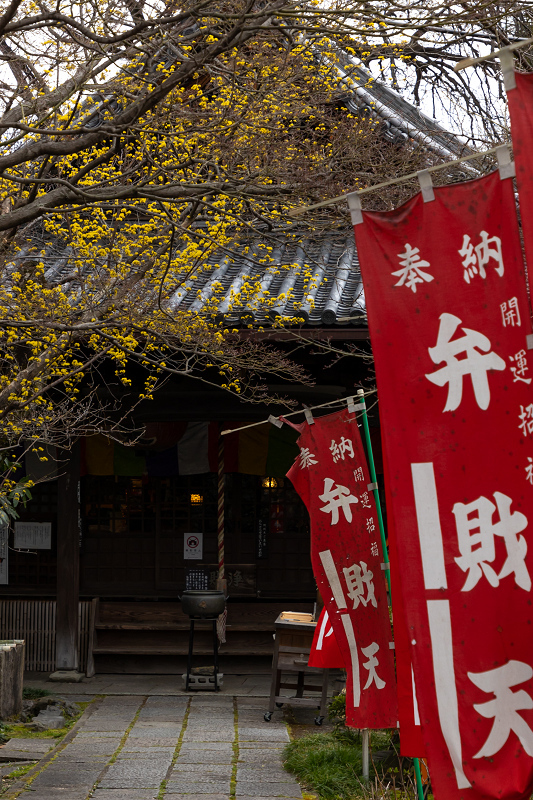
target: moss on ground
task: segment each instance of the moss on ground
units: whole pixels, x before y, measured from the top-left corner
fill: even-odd
[[[80,710],[74,717],[65,722],[65,726],[59,729],[42,731],[33,731],[24,727],[19,723],[0,723],[0,734],[4,741],[13,738],[22,738],[29,739],[33,738],[61,740],[77,721],[89,704],[89,702],[76,703]]]

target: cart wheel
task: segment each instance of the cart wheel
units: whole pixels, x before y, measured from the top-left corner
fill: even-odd
[[[276,707],[278,708],[282,708],[284,704],[282,703],[276,703]]]
[[[266,712],[264,715],[264,721],[266,722],[270,722],[272,717],[272,713],[274,712]]]
[[[314,720],[315,725],[320,726],[322,725],[324,717],[322,716],[316,716]]]

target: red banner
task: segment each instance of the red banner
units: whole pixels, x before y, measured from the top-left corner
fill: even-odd
[[[521,216],[522,229],[527,262],[530,286],[533,286],[533,151],[532,147],[533,135],[533,74],[526,74],[514,73],[516,88],[507,91],[507,95],[511,126],[512,141]]]
[[[435,798],[474,800],[489,797],[527,799],[533,789],[533,737],[532,536],[529,520],[533,521],[533,367],[526,339],[531,326],[511,179],[502,181],[498,173],[463,184],[435,189],[435,200],[424,203],[420,194],[390,213],[363,213],[363,222],[354,228],[362,268],[377,378],[384,449],[397,547],[400,588],[404,605],[420,715]]]
[[[389,556],[391,567],[391,583],[396,664],[397,692],[400,729],[400,754],[404,756],[421,758],[426,756],[426,750],[423,740],[415,683],[413,667],[411,661],[410,642],[400,585],[401,580],[397,552],[396,536],[392,519],[389,515],[387,527],[388,537]],[[391,497],[387,496],[386,500],[388,509],[392,507]]]
[[[382,563],[379,528],[374,499],[368,487],[370,480],[355,415],[346,410],[314,420],[299,427],[302,432],[298,442],[301,454],[287,474],[308,508],[311,521],[311,557],[314,574],[333,628],[347,671],[346,704],[346,725],[359,728],[377,728],[396,727],[398,721],[393,656],[386,587]]]
[[[319,617],[315,631],[312,644],[311,651],[308,662],[309,666],[317,668],[345,668],[345,663],[336,640],[333,628],[326,608],[323,608]]]

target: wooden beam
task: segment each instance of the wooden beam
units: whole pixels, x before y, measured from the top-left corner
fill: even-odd
[[[57,600],[56,623],[56,670],[77,670],[79,665],[78,648],[79,563],[80,536],[79,525],[79,505],[78,492],[80,473],[80,445],[77,441],[68,452],[64,452],[64,461],[59,465],[57,523]]]

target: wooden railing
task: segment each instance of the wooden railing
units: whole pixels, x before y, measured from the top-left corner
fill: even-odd
[[[23,639],[25,643],[25,670],[33,671],[54,672],[56,665],[55,657],[56,635],[56,600],[0,600],[0,639]],[[79,615],[78,632],[79,672],[85,672],[87,664],[91,602],[82,600],[79,604]]]

